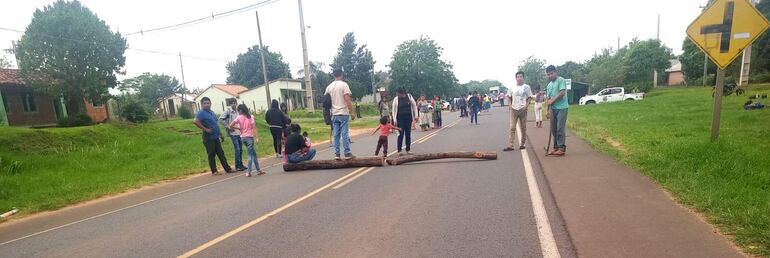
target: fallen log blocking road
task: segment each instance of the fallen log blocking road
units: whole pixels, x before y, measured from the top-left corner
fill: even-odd
[[[314,160],[291,164],[283,164],[284,171],[314,170],[319,169],[334,169],[360,167],[376,167],[383,166],[382,157],[360,157],[348,160]],[[440,159],[465,158],[470,159],[497,160],[497,152],[463,151],[456,152],[448,152],[430,153],[401,156],[386,160],[388,165],[399,165],[407,163]]]

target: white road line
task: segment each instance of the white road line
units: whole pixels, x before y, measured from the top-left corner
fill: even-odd
[[[350,177],[365,168],[361,168],[337,179],[309,193],[266,214],[241,226],[218,237],[202,245],[177,257],[190,257],[212,246],[257,224],[271,217],[276,215],[285,210],[313,196]]]
[[[371,171],[376,167],[369,167],[364,170],[356,175],[339,184],[332,188],[332,189],[336,189],[335,190],[343,187],[349,183],[353,181]]]
[[[535,176],[534,175],[531,162],[527,150],[522,150],[521,152],[530,195],[532,204],[533,212],[535,217],[541,249],[544,258],[560,258],[560,254],[557,247],[550,225],[548,218]],[[517,127],[517,136],[520,143],[521,141],[521,123]]]

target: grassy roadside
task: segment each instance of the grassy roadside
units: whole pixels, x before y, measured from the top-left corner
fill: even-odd
[[[207,171],[207,162],[199,131],[189,119],[152,122],[138,125],[122,124],[105,124],[85,127],[37,129],[10,127],[0,127],[0,213],[15,207],[21,209],[17,217],[42,211],[58,209],[67,205],[121,192],[166,180]],[[309,116],[294,121],[308,131],[312,140],[318,142],[327,140],[330,129],[321,118]],[[257,148],[259,158],[274,155],[270,134],[264,119],[257,119],[260,141]],[[377,127],[379,117],[366,117],[351,123],[352,129]],[[233,165],[233,149],[230,140],[226,139],[223,146],[229,161]]]
[[[571,107],[568,124],[571,130],[596,148],[652,178],[670,192],[682,203],[704,214],[707,219],[724,233],[732,236],[735,242],[747,252],[755,255],[770,256],[770,155],[766,152],[770,146],[770,109],[745,111],[742,107],[747,95],[736,97],[735,95],[723,98],[720,137],[717,142],[710,142],[710,126],[713,102],[710,88],[675,88],[654,90],[642,101]],[[770,93],[770,85],[748,87],[747,94]],[[768,99],[762,99],[763,104],[770,104]]]

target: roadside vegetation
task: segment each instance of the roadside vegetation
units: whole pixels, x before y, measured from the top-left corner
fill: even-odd
[[[679,87],[653,90],[643,101],[630,101],[571,108],[568,124],[572,131],[598,149],[650,177],[675,196],[679,202],[703,214],[707,220],[718,227],[749,253],[762,256],[770,256],[770,159],[767,151],[770,146],[770,108],[758,110],[744,110],[743,106],[749,94],[770,94],[770,85],[757,85],[746,88],[746,95],[724,97],[719,140],[715,142],[710,142],[710,130],[713,101],[710,87]],[[768,99],[758,99],[765,104],[770,104]]]

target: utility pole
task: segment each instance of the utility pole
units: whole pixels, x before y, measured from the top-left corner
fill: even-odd
[[[182,83],[183,89],[181,97],[181,106],[183,106],[186,104],[186,100],[185,96],[187,92],[186,82],[184,72],[184,70],[181,52],[180,50],[179,55],[180,67],[181,71]]]
[[[752,44],[749,44],[743,51],[742,62],[739,80],[738,81],[738,85],[741,86],[748,84],[751,60]],[[750,1],[752,5],[756,6],[756,2],[754,1]]]
[[[657,28],[656,39],[660,42],[659,36],[660,34],[660,14],[658,14],[657,19]],[[653,79],[654,87],[657,88],[658,86],[658,77],[657,70],[654,70],[653,73],[654,78]]]
[[[308,55],[305,29],[303,13],[302,1],[298,0],[299,12],[301,31],[301,35],[303,51],[304,67],[304,78],[306,86],[306,96],[308,105],[307,110],[310,112],[314,112],[315,108],[311,80]]]
[[[265,61],[264,52],[266,49],[263,44],[262,42],[261,29],[259,20],[258,11],[255,11],[257,23],[259,43],[260,48],[259,50],[261,62],[263,76],[264,84],[266,95],[266,109],[270,107],[271,101],[270,91],[268,82],[266,62]]]
[[[372,68],[371,79],[372,87],[373,99],[373,103],[376,104],[378,103],[377,98],[377,92],[375,84],[375,75],[374,68]]]

